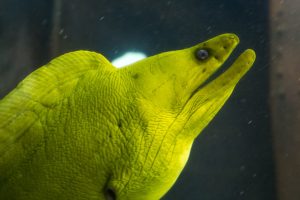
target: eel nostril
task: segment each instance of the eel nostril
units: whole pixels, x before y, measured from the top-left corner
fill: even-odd
[[[109,188],[107,188],[105,192],[105,194],[106,200],[116,200],[116,198],[117,200],[116,195],[113,189]]]
[[[216,55],[213,57],[217,60],[220,60],[220,57],[217,55]]]

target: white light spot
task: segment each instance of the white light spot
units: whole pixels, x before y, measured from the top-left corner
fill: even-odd
[[[118,68],[120,68],[122,67],[138,61],[143,59],[147,57],[144,53],[140,52],[126,52],[126,53],[122,55],[123,56],[117,58],[112,61],[112,64]]]

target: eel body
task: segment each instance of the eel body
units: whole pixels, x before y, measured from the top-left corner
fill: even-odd
[[[65,54],[51,61],[30,74],[12,91],[0,101],[0,199],[19,200],[102,200],[156,200],[161,198],[173,185],[186,163],[194,140],[221,108],[231,94],[238,82],[252,65],[255,59],[255,54],[253,50],[248,49],[237,58],[230,68],[213,80],[207,81],[224,63],[239,42],[238,36],[232,34],[223,34],[189,48],[158,54],[117,70],[102,54],[86,51],[78,51]]]

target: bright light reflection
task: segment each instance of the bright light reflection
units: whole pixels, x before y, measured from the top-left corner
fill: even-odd
[[[123,56],[117,58],[112,61],[112,64],[118,68],[120,68],[122,67],[138,61],[143,59],[147,57],[144,53],[140,52],[126,52],[126,53],[122,55]]]

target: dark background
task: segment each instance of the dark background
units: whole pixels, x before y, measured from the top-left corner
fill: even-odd
[[[86,49],[100,52],[110,60],[114,59],[129,50],[139,50],[149,55],[153,55],[165,51],[188,47],[222,33],[229,32],[235,33],[240,37],[241,43],[229,61],[229,65],[236,56],[247,48],[253,48],[257,54],[257,60],[253,68],[242,80],[229,100],[214,120],[202,133],[196,140],[188,163],[175,185],[163,199],[168,200],[186,199],[193,200],[233,200],[237,199],[250,200],[275,200],[275,181],[268,106],[268,75],[269,61],[268,48],[269,44],[268,31],[268,1],[220,0],[178,0],[160,1],[138,0],[91,0],[87,1],[73,0],[0,0],[0,97],[6,95],[21,80],[32,71],[62,53],[80,49]]]

